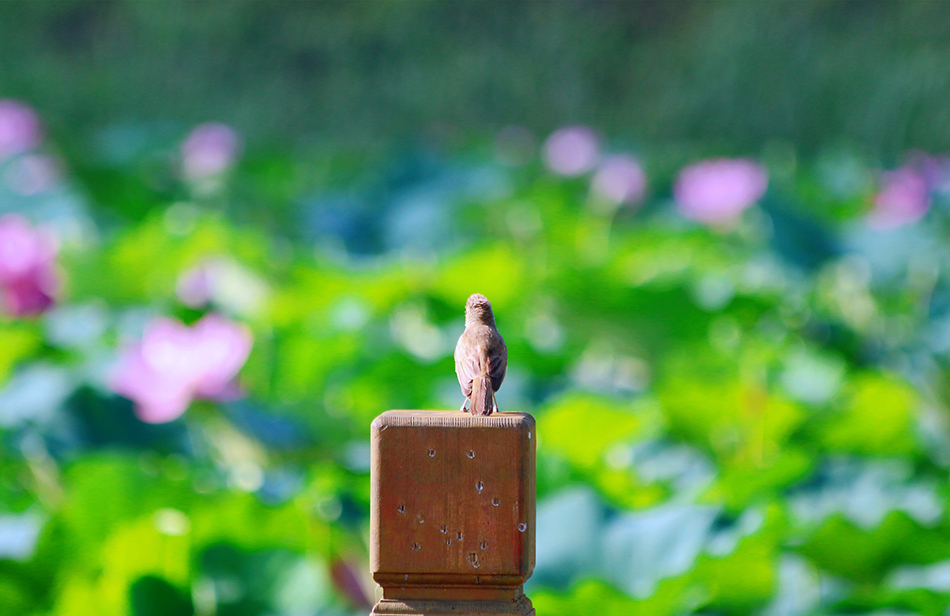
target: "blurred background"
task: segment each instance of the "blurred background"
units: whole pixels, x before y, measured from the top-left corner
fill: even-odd
[[[539,421],[537,567],[527,589],[539,614],[764,614],[945,614],[950,603],[950,162],[950,5],[934,2],[155,2],[0,2],[0,614],[13,615],[365,615],[379,594],[368,573],[369,424],[377,414],[393,408],[456,409],[461,401],[451,356],[469,293],[490,297],[510,354],[509,374],[497,399],[502,410],[532,412]]]

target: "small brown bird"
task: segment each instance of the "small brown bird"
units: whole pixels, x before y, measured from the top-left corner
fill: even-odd
[[[468,298],[465,311],[466,317],[466,327],[457,344],[454,356],[457,376],[463,393],[466,398],[460,410],[465,411],[465,403],[470,401],[470,412],[474,415],[488,415],[497,410],[494,393],[500,388],[505,376],[507,365],[507,350],[504,342],[496,327],[495,321],[489,300],[482,294],[473,294]]]

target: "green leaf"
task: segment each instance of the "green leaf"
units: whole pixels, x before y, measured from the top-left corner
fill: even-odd
[[[762,379],[749,376],[761,372],[762,359],[752,343],[744,355],[737,360],[714,352],[708,346],[686,347],[671,354],[662,367],[662,377],[658,386],[658,395],[672,433],[712,452],[723,461],[754,467],[769,465],[780,456],[786,443],[794,432],[807,419],[804,410],[781,394],[770,389]]]
[[[144,576],[135,581],[130,588],[130,595],[131,613],[135,616],[189,616],[195,613],[190,596],[159,576]]]
[[[839,411],[828,420],[821,430],[820,437],[825,447],[830,451],[882,456],[905,455],[916,453],[919,449],[914,433],[914,425],[917,403],[917,395],[910,385],[894,376],[880,373],[866,373],[855,378],[847,389]]]
[[[515,252],[510,245],[499,243],[492,245],[487,245],[465,253],[448,262],[441,268],[434,282],[433,291],[450,305],[462,307],[471,293],[481,293],[488,297],[497,312],[514,303],[515,299],[525,295],[525,265],[522,261],[522,255]]]
[[[0,384],[6,381],[14,368],[19,362],[30,355],[40,347],[41,340],[39,334],[31,326],[13,323],[0,323]]]
[[[536,612],[548,616],[576,616],[580,614],[596,614],[600,616],[670,616],[683,613],[693,607],[704,593],[697,588],[692,586],[685,577],[661,581],[657,591],[647,599],[635,599],[625,594],[603,581],[592,579],[581,580],[571,591],[558,593],[548,589],[542,589],[529,593]]]
[[[894,511],[887,514],[882,522],[876,528],[869,530],[858,527],[840,514],[828,518],[807,540],[800,548],[801,552],[819,567],[833,574],[859,583],[878,584],[892,568],[902,563],[924,564],[936,562],[950,558],[950,528],[945,523],[936,528],[930,529],[921,526],[903,512]]]
[[[582,468],[593,468],[602,463],[609,448],[615,444],[631,441],[633,437],[644,433],[649,424],[649,418],[643,414],[638,414],[630,407],[605,398],[581,394],[574,394],[565,397],[546,409],[539,417],[539,445],[566,457],[573,464]]]

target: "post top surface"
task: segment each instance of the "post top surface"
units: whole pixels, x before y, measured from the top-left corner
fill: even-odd
[[[527,413],[513,412],[500,412],[487,416],[476,416],[465,412],[457,411],[394,410],[383,412],[373,421],[372,428],[375,432],[387,427],[435,427],[468,428],[502,428],[527,430],[533,428],[535,423],[534,417]]]

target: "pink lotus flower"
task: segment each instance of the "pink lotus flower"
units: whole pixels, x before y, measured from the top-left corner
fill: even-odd
[[[869,225],[882,229],[894,228],[906,224],[915,222],[924,216],[930,208],[931,200],[927,182],[923,176],[907,166],[897,170],[881,173],[881,188],[874,199],[874,205],[869,217]]]
[[[596,164],[599,157],[599,147],[597,138],[593,130],[585,126],[572,126],[558,129],[548,137],[543,147],[543,159],[550,170],[557,174],[570,177],[577,176],[590,171]]]
[[[592,181],[592,190],[597,194],[617,204],[632,203],[638,202],[643,198],[646,187],[646,176],[638,161],[628,155],[614,155],[605,159],[596,172]]]
[[[171,421],[182,415],[194,398],[222,401],[239,398],[239,391],[235,383],[236,376],[247,360],[252,346],[252,336],[248,328],[216,314],[208,314],[191,328],[175,320],[161,318],[154,321],[147,327],[141,340],[127,346],[122,352],[110,385],[113,391],[134,401],[138,417],[148,423],[162,423]]]
[[[187,180],[200,180],[220,174],[230,168],[234,163],[239,155],[241,148],[241,141],[237,133],[229,126],[219,123],[206,123],[195,128],[186,139],[181,148],[183,173]]]
[[[684,217],[707,224],[723,224],[735,220],[745,210],[754,204],[765,192],[768,182],[768,174],[762,166],[752,161],[741,159],[719,159],[702,162],[683,169],[680,173],[673,190],[679,211]]]
[[[6,158],[32,150],[42,142],[42,128],[38,116],[29,106],[14,100],[0,100],[0,159]]]
[[[53,305],[60,286],[55,261],[57,245],[54,239],[46,233],[32,227],[28,221],[13,214],[0,217],[0,301],[5,312],[14,317],[20,317],[39,314]]]

